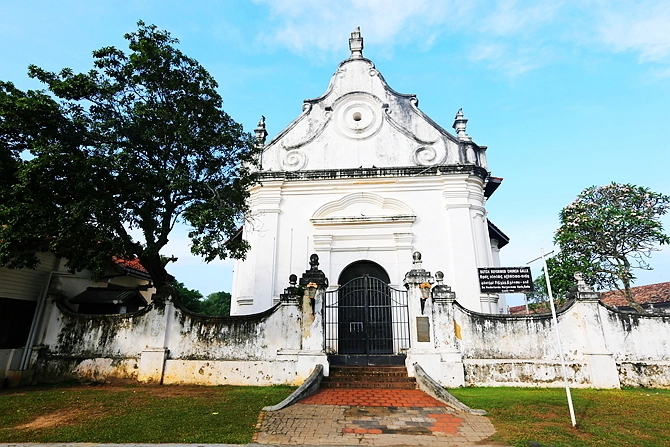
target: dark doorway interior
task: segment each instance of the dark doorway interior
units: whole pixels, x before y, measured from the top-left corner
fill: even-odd
[[[391,291],[388,285],[390,278],[382,266],[370,261],[357,261],[344,269],[339,278],[340,288],[338,294],[338,317],[339,353],[346,355],[388,355],[393,353],[393,340],[391,310]]]
[[[11,349],[24,347],[28,338],[32,322],[36,307],[36,301],[29,301],[4,298],[0,298],[0,349]]]
[[[343,285],[355,278],[367,276],[374,278],[378,278],[386,284],[390,284],[390,279],[384,268],[378,264],[374,262],[366,260],[361,261],[357,261],[347,266],[341,273],[338,280],[339,285]]]

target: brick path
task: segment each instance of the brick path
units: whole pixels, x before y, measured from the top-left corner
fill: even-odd
[[[288,445],[307,445],[434,446],[479,446],[496,431],[486,417],[456,411],[418,390],[352,389],[323,389],[294,405],[281,410],[262,414],[254,442],[261,444]]]

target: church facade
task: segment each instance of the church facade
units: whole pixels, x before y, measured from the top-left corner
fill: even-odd
[[[264,148],[260,165],[261,183],[251,191],[251,213],[244,225],[243,238],[252,245],[245,260],[236,262],[234,275],[231,314],[240,315],[262,312],[277,303],[290,275],[308,269],[310,253],[318,254],[321,269],[330,281],[330,291],[356,277],[368,275],[382,280],[394,288],[402,288],[404,275],[412,268],[412,252],[421,251],[425,267],[444,270],[444,282],[452,286],[462,305],[477,312],[498,313],[507,308],[503,297],[480,293],[477,267],[499,266],[499,251],[509,239],[488,220],[485,203],[503,179],[490,176],[486,159],[486,147],[476,144],[466,132],[467,120],[459,109],[453,124],[453,135],[419,110],[417,96],[395,92],[387,83],[371,61],[362,56],[363,40],[357,29],[349,41],[351,56],[340,64],[324,94],[318,98],[304,100],[302,113],[278,135],[266,144],[264,121],[256,130],[257,138]]]

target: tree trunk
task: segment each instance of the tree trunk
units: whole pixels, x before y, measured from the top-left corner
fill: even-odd
[[[164,262],[161,258],[159,254],[141,255],[139,257],[141,263],[148,272],[151,277],[154,286],[157,290],[157,294],[168,292],[167,287],[171,286],[171,277],[165,268]]]
[[[630,280],[629,274],[630,270],[630,265],[627,260],[624,260],[624,266],[626,267],[626,271],[622,278],[622,282],[624,286],[624,290],[623,291],[625,299],[634,310],[639,313],[646,314],[648,313],[639,303],[635,302],[632,296]]]

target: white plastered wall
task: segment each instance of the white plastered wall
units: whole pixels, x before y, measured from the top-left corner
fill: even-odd
[[[249,223],[245,224],[244,236],[252,247],[245,261],[238,262],[235,269],[232,314],[248,314],[262,311],[272,306],[288,283],[289,274],[295,273],[299,277],[308,267],[309,254],[319,254],[320,268],[330,280],[331,288],[335,288],[340,274],[345,267],[355,261],[368,260],[378,263],[388,272],[392,286],[400,287],[406,272],[412,268],[412,251],[419,250],[423,255],[425,269],[444,271],[446,281],[457,294],[459,302],[474,311],[497,312],[497,305],[489,308],[479,292],[477,267],[494,266],[486,223],[482,179],[469,173],[386,178],[288,181],[282,180],[264,181],[262,186],[253,191],[251,203],[253,212]]]

